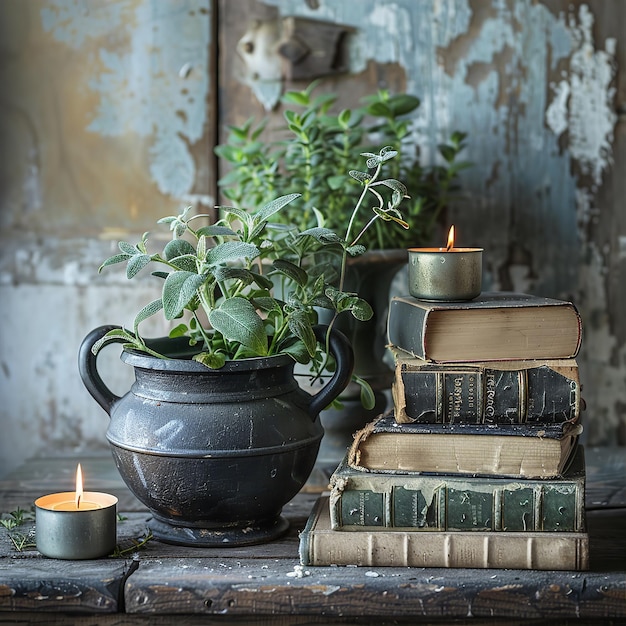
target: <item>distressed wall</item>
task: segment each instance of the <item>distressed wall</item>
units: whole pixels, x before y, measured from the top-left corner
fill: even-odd
[[[359,10],[344,0],[220,0],[218,17],[210,0],[3,0],[0,4],[0,298],[0,475],[34,453],[105,444],[106,416],[82,387],[75,367],[80,339],[99,323],[131,323],[133,314],[157,289],[150,280],[130,284],[115,270],[98,276],[96,267],[114,250],[117,238],[133,238],[153,228],[154,220],[187,204],[212,206],[215,179],[212,155],[217,111],[221,128],[267,112],[257,90],[270,99],[285,89],[306,85],[285,83],[279,74],[262,86],[242,75],[236,46],[254,18],[299,15],[353,26],[348,42],[349,73],[322,80],[321,88],[338,92],[345,107],[379,87],[409,91],[423,99],[412,137],[430,160],[435,143],[455,128],[469,133],[467,156],[475,165],[463,175],[463,194],[445,219],[456,224],[463,243],[485,247],[485,280],[492,288],[521,290],[575,300],[584,318],[585,336],[580,359],[586,403],[586,439],[593,443],[626,443],[626,292],[626,213],[625,49],[626,4],[620,0],[358,0]],[[103,374],[117,392],[125,390],[129,380],[116,369],[117,354],[104,357]],[[213,38],[211,23],[219,18],[219,38]],[[219,92],[213,85],[218,60]]]
[[[134,313],[153,297],[157,279],[130,284],[119,270],[98,276],[98,264],[115,251],[118,238],[134,240],[153,227],[155,220],[186,205],[212,204],[213,175],[212,160],[213,107],[210,80],[212,16],[210,0],[28,0],[6,0],[0,3],[0,163],[0,398],[0,475],[35,453],[106,445],[107,417],[85,391],[78,376],[76,360],[79,343],[89,330],[103,323],[131,324]],[[103,376],[116,392],[126,391],[131,375],[116,367],[117,355],[102,355]],[[154,334],[165,330],[153,325]]]
[[[420,145],[425,160],[432,160],[436,143],[455,129],[469,133],[466,157],[475,165],[462,174],[463,193],[445,220],[455,224],[464,244],[484,246],[486,286],[501,290],[511,289],[574,300],[581,312],[586,330],[579,360],[587,409],[585,438],[589,443],[626,443],[626,328],[623,292],[625,245],[624,209],[626,161],[626,55],[624,43],[626,4],[618,0],[575,1],[553,0],[360,0],[358,6],[339,0],[267,0],[267,4],[221,2],[222,18],[227,20],[229,38],[222,33],[224,49],[234,53],[222,56],[223,75],[236,74],[240,65],[234,47],[254,18],[273,19],[294,15],[352,26],[355,30],[349,41],[350,74],[322,79],[321,89],[340,92],[342,106],[356,105],[359,97],[380,87],[411,92],[423,100],[414,124],[414,141]],[[264,115],[268,86],[257,84],[245,72],[222,93],[223,99],[241,103],[225,112],[226,121],[241,123],[250,115]],[[282,80],[281,89],[301,88],[307,83],[291,84]],[[275,120],[282,113],[279,106],[271,113]],[[256,104],[247,95],[256,95]]]

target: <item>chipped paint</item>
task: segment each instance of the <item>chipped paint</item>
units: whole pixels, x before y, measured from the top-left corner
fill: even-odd
[[[587,5],[581,5],[578,14],[578,22],[575,16],[570,15],[568,25],[573,47],[573,51],[569,60],[570,66],[569,75],[554,87],[555,97],[545,113],[548,125],[557,136],[569,130],[568,148],[573,159],[577,161],[583,174],[590,176],[596,185],[600,184],[603,171],[612,164],[613,129],[618,119],[612,104],[615,93],[613,83],[616,71],[615,59],[616,43],[615,39],[607,39],[604,43],[604,50],[595,50],[592,31],[594,19]]]
[[[149,138],[150,175],[161,192],[180,198],[190,193],[196,180],[196,166],[189,147],[202,137],[205,125],[209,87],[208,55],[210,43],[210,6],[208,0],[186,0],[177,3],[154,0],[78,3],[74,0],[49,0],[40,12],[42,27],[58,41],[75,50],[80,50],[88,44],[96,45],[97,58],[86,58],[94,70],[87,86],[98,99],[87,130],[105,137],[132,133]],[[119,41],[127,41],[127,46],[120,46]]]
[[[412,140],[420,147],[422,161],[431,162],[436,158],[436,143],[456,128],[468,133],[468,147],[463,156],[474,165],[462,175],[463,201],[449,212],[449,219],[487,250],[483,280],[490,289],[513,289],[567,298],[575,297],[586,324],[585,341],[600,346],[599,354],[581,354],[581,369],[598,372],[586,387],[587,415],[599,416],[605,425],[608,412],[614,415],[611,427],[594,426],[590,441],[602,441],[616,424],[615,398],[626,377],[625,369],[607,365],[624,362],[624,348],[617,345],[607,308],[611,299],[607,278],[608,266],[614,260],[591,239],[604,213],[618,209],[609,205],[599,206],[595,197],[614,161],[616,41],[609,37],[597,41],[595,33],[607,29],[594,26],[594,15],[587,4],[562,4],[562,13],[534,0],[494,0],[476,3],[469,0],[396,0],[388,2],[362,0],[358,16],[339,0],[328,0],[315,12],[296,0],[267,0],[278,7],[281,13],[333,20],[355,27],[351,71],[362,72],[369,62],[398,62],[406,71],[407,90],[423,101],[413,128]],[[623,241],[616,254],[624,257]],[[489,224],[488,228],[477,228],[475,224]]]
[[[586,4],[549,3],[565,10],[559,15],[535,0],[359,0],[359,12],[346,0],[306,3],[301,0],[265,0],[279,8],[279,13],[332,21],[357,28],[348,49],[352,73],[362,72],[371,64],[397,63],[405,69],[407,90],[423,100],[411,135],[427,162],[436,159],[435,145],[453,129],[469,132],[465,157],[475,165],[463,174],[464,199],[449,214],[471,243],[485,247],[484,284],[493,289],[508,287],[556,296],[576,296],[586,327],[580,360],[587,405],[585,430],[588,443],[613,442],[624,418],[619,408],[626,379],[626,347],[616,339],[623,323],[609,315],[609,304],[620,300],[609,273],[626,255],[625,236],[601,231],[622,222],[605,216],[620,207],[599,201],[598,192],[613,168],[616,114],[613,107],[616,41],[600,37],[608,20],[596,20]],[[66,70],[41,84],[56,98],[16,98],[14,108],[4,107],[10,149],[16,146],[15,186],[4,196],[0,225],[29,229],[28,219],[40,220],[20,238],[5,238],[0,256],[0,312],[4,320],[0,369],[1,422],[5,425],[0,443],[0,475],[32,452],[33,438],[46,447],[105,445],[106,417],[82,387],[74,367],[78,343],[89,329],[112,320],[132,325],[132,313],[154,296],[148,282],[132,285],[116,272],[97,276],[94,260],[108,257],[115,244],[109,240],[80,239],[98,219],[109,219],[121,196],[109,195],[86,164],[89,149],[102,142],[127,148],[137,140],[136,154],[128,154],[130,171],[141,176],[147,159],[150,175],[140,178],[179,201],[213,203],[192,185],[198,176],[191,149],[207,125],[208,51],[212,45],[208,0],[42,0],[29,9],[31,30],[11,33],[10,44],[20,40],[73,61],[70,80]],[[132,220],[152,209],[153,197],[133,191],[118,225],[131,230]],[[130,376],[104,353],[103,376],[118,393],[127,390]],[[62,109],[78,84],[80,107]],[[99,202],[97,217],[87,215],[92,196]],[[72,140],[82,127],[86,130],[79,151]],[[28,395],[18,391],[32,386],[33,376],[39,383]],[[85,215],[86,231],[74,232]],[[41,227],[63,234],[57,240]],[[71,138],[63,144],[56,140],[61,134]],[[155,326],[153,334],[164,334],[165,329]],[[110,142],[123,136],[131,141]]]

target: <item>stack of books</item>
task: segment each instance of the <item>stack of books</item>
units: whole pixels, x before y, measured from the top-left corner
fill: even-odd
[[[354,442],[331,478],[331,494],[319,498],[300,538],[300,560],[305,565],[352,565],[587,570],[589,541],[585,526],[585,466],[583,445],[579,444],[581,400],[577,354],[581,344],[582,321],[575,307],[569,302],[514,293],[484,293],[471,302],[430,303],[409,296],[391,298],[387,334],[395,359],[394,408],[355,433]]]

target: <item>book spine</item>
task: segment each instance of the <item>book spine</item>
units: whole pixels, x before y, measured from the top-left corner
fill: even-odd
[[[586,533],[539,534],[535,533],[473,533],[469,532],[451,533],[423,533],[392,531],[365,531],[354,533],[332,531],[316,533],[314,529],[300,535],[302,565],[320,566],[345,565],[376,567],[390,566],[403,567],[479,568],[550,570],[586,570],[589,566],[589,539]]]
[[[394,485],[388,477],[379,478],[384,491],[364,487],[377,481],[376,476],[367,476],[361,482],[357,479],[337,480],[330,493],[330,516],[332,529],[357,530],[368,527],[410,528],[416,531],[489,531],[582,532],[584,528],[584,477],[577,480],[535,481],[516,481],[500,480],[491,484],[484,481],[474,484],[471,479],[446,484],[445,479],[428,477],[404,480],[398,479]]]
[[[428,314],[427,310],[418,306],[408,306],[400,300],[392,298],[390,302],[387,323],[387,330],[388,340],[390,344],[397,346],[421,358],[426,358],[426,354],[424,342],[424,332],[426,320]]]
[[[516,370],[502,370],[475,367],[457,368],[429,366],[414,369],[398,363],[393,388],[396,419],[399,423],[418,422],[429,423],[519,424],[528,423],[559,423],[578,420],[580,408],[580,390],[577,378],[571,378],[546,365]]]

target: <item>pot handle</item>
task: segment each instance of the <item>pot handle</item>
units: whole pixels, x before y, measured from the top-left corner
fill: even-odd
[[[94,329],[85,337],[80,346],[78,356],[78,361],[79,373],[83,383],[90,394],[103,409],[110,415],[112,407],[120,398],[116,395],[106,386],[97,370],[97,355],[93,355],[92,348],[95,343],[101,339],[106,333],[112,330],[121,328],[120,326],[108,325],[104,325]],[[123,343],[122,338],[118,342]]]
[[[335,372],[327,384],[313,396],[308,409],[309,414],[313,419],[336,398],[347,386],[351,379],[354,366],[354,352],[348,340],[344,334],[334,328],[331,331],[329,341],[330,351],[336,362]],[[328,325],[316,325],[313,330],[318,341],[325,345]]]

